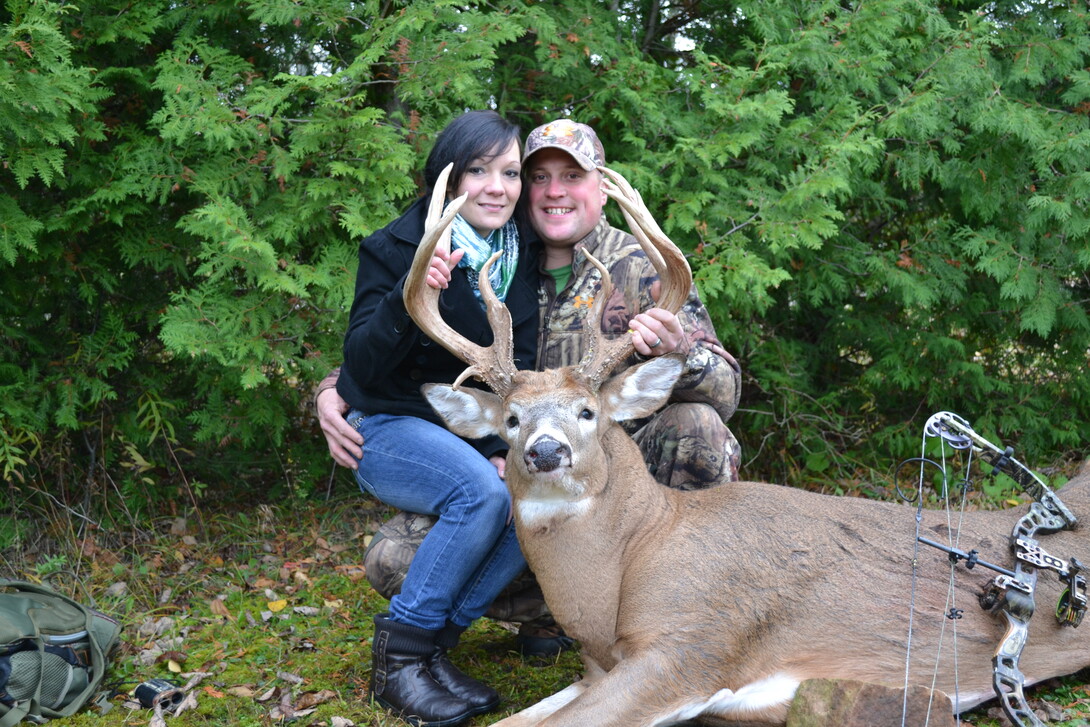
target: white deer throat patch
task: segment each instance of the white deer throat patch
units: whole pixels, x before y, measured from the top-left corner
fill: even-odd
[[[593,498],[586,497],[575,500],[563,497],[547,497],[541,498],[531,497],[520,499],[517,503],[518,515],[523,524],[530,527],[542,526],[559,519],[564,520],[569,518],[582,516],[589,511]]]

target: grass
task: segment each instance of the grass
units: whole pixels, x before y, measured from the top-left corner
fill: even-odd
[[[125,694],[142,681],[158,678],[187,686],[196,704],[169,719],[169,725],[262,725],[290,721],[305,725],[360,725],[399,727],[405,724],[370,704],[367,693],[373,615],[383,611],[388,603],[374,592],[363,577],[362,555],[371,534],[391,512],[371,501],[352,497],[337,501],[297,501],[276,505],[202,504],[200,517],[167,516],[139,524],[132,521],[94,524],[53,502],[19,520],[35,526],[16,528],[11,520],[0,527],[0,576],[49,581],[68,592],[92,594],[98,607],[123,622],[122,646],[106,680],[119,690],[107,715],[89,709],[64,722],[70,725],[163,727],[152,711],[141,707]],[[497,688],[504,699],[503,710],[476,718],[470,725],[485,725],[525,707],[571,683],[581,668],[574,652],[549,662],[526,660],[515,652],[512,627],[483,618],[468,631],[452,657],[466,672]],[[1090,670],[1026,691],[1032,705],[1056,727],[1090,725]],[[962,723],[982,727],[1002,727],[1007,724],[994,703],[962,716]]]
[[[373,615],[386,609],[387,601],[376,594],[363,577],[362,554],[370,535],[389,512],[359,499],[203,513],[203,532],[195,519],[164,518],[131,533],[108,527],[72,532],[71,520],[45,519],[51,526],[24,534],[1,552],[0,576],[51,582],[65,593],[91,593],[98,608],[123,622],[122,645],[106,680],[121,692],[130,692],[141,682],[158,677],[182,686],[192,682],[196,706],[168,719],[171,725],[265,725],[291,719],[307,725],[347,724],[334,718],[377,727],[406,724],[370,704],[367,692]],[[468,631],[452,656],[456,664],[499,690],[510,713],[568,685],[579,674],[580,660],[571,652],[547,663],[526,659],[515,652],[513,627],[483,618]],[[120,693],[105,716],[90,708],[64,722],[70,725],[156,725],[154,713]],[[478,717],[471,725],[489,724],[504,712]]]

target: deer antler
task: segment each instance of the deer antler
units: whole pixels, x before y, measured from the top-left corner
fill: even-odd
[[[639,193],[619,173],[605,167],[598,168],[611,179],[604,180],[603,191],[619,204],[631,231],[659,275],[661,286],[658,307],[676,314],[687,298],[692,284],[692,273],[684,255],[660,228],[648,211]],[[583,358],[578,367],[579,372],[597,389],[621,360],[631,355],[634,350],[630,335],[609,339],[602,334],[600,323],[584,327],[589,339]],[[601,289],[596,296],[587,320],[598,322],[613,288],[609,274],[603,265],[588,253],[587,258],[600,272],[602,279]]]
[[[499,252],[489,259],[479,273],[480,290],[494,339],[490,347],[482,347],[470,341],[449,326],[440,315],[438,306],[440,290],[427,285],[425,281],[431,260],[440,241],[449,244],[449,230],[454,218],[466,200],[466,194],[453,201],[441,215],[448,180],[453,164],[448,164],[436,180],[429,206],[424,232],[403,288],[403,296],[407,312],[424,334],[441,345],[469,366],[454,382],[455,388],[470,376],[475,376],[486,383],[493,391],[502,395],[510,389],[512,376],[515,372],[511,317],[509,311],[495,295],[489,283],[488,273]]]

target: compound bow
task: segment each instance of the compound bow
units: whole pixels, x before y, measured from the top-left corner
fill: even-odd
[[[1045,727],[1029,707],[1024,694],[1024,677],[1017,664],[1028,638],[1028,625],[1035,609],[1034,597],[1038,569],[1055,571],[1065,587],[1056,609],[1056,616],[1062,624],[1076,628],[1081,622],[1087,606],[1086,583],[1081,564],[1073,557],[1066,562],[1051,555],[1041,548],[1036,536],[1074,527],[1077,520],[1056,494],[1027,467],[1013,457],[1013,448],[1002,449],[976,433],[964,419],[950,412],[939,412],[930,417],[925,426],[925,437],[937,437],[956,450],[971,450],[993,468],[990,474],[1006,473],[1034,500],[1029,510],[1014,526],[1010,539],[1016,566],[1011,570],[979,559],[977,551],[964,551],[932,541],[917,534],[917,542],[948,552],[952,566],[963,559],[967,570],[979,565],[999,573],[980,596],[980,604],[986,611],[1004,616],[1007,629],[993,656],[993,686],[1008,717],[1019,727]]]

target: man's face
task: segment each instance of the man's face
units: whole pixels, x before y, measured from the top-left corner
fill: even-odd
[[[536,152],[527,160],[531,222],[545,244],[552,247],[571,246],[589,234],[599,222],[607,196],[601,190],[601,174],[596,170],[587,172],[567,153],[559,149],[547,148]]]

